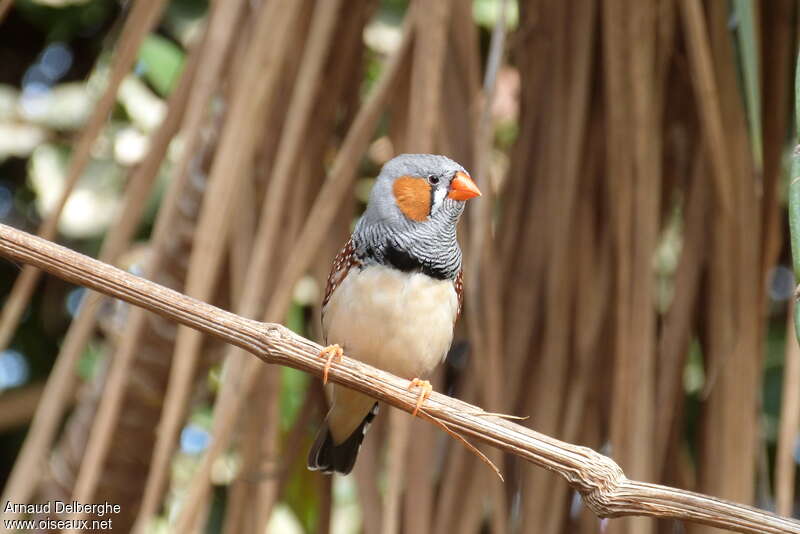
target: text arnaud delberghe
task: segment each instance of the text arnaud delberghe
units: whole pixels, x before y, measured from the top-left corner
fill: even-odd
[[[96,504],[83,504],[77,501],[65,502],[56,500],[40,504],[26,504],[6,502],[3,513],[28,514],[72,514],[76,513],[83,514],[89,514],[101,517],[108,514],[116,514],[120,513],[121,508],[119,504],[112,504],[107,502]]]

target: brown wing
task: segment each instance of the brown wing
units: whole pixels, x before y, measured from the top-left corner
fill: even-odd
[[[456,321],[457,321],[461,314],[463,303],[463,269],[458,272],[458,273],[454,282],[455,290],[457,295],[458,301],[458,306],[457,310]]]
[[[355,254],[355,248],[351,238],[345,245],[335,258],[332,267],[331,271],[327,280],[326,289],[322,304],[323,312],[334,291],[347,275],[352,266],[359,266],[360,264]]]

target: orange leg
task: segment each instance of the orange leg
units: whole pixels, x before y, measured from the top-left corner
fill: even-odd
[[[427,400],[433,390],[433,389],[429,381],[417,378],[413,378],[410,382],[408,389],[409,391],[413,389],[418,387],[421,389],[420,396],[418,397],[416,405],[414,411],[412,412],[412,416],[416,416],[418,412],[425,400]]]
[[[323,385],[327,383],[329,370],[334,359],[338,362],[341,362],[343,354],[343,349],[337,344],[333,344],[322,349],[319,355],[321,357],[326,358],[326,363],[323,372]]]

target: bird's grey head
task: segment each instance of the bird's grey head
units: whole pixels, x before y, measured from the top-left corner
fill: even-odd
[[[466,200],[480,195],[480,191],[462,166],[445,156],[425,154],[401,154],[385,164],[372,189],[366,211],[357,224],[354,236],[359,252],[368,258],[374,256],[380,262],[394,263],[391,257],[396,251],[403,256],[410,255],[412,260],[400,262],[412,264],[419,259],[425,267],[432,263],[435,271],[441,271],[442,277],[454,277],[457,271],[452,272],[455,267],[460,268],[461,255],[456,239],[456,225],[461,214]]]
[[[387,226],[402,228],[406,226],[424,225],[446,220],[456,223],[464,207],[465,200],[480,194],[465,169],[454,161],[444,156],[425,154],[402,154],[387,162],[382,169],[372,190],[364,218],[371,222],[381,222]]]

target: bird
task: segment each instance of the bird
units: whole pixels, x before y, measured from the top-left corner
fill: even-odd
[[[334,259],[322,305],[322,330],[325,343],[335,342],[319,352],[326,361],[323,373],[323,384],[327,384],[328,372],[334,360],[340,361],[344,352],[358,360],[402,377],[412,377],[408,390],[419,389],[420,393],[412,415],[416,415],[432,390],[430,383],[420,378],[430,372],[445,359],[452,341],[454,328],[461,311],[463,296],[462,255],[457,239],[457,224],[468,200],[480,196],[481,192],[465,168],[446,156],[427,154],[401,154],[385,163],[374,183],[365,211],[356,224],[349,240]],[[332,395],[332,405],[308,455],[308,468],[313,471],[347,474],[352,470],[366,432],[378,410],[378,402],[366,395],[334,384]]]

